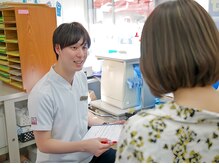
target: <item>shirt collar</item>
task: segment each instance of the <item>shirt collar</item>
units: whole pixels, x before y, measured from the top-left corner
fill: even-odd
[[[152,113],[156,115],[165,117],[178,121],[182,122],[186,122],[197,123],[205,121],[216,122],[214,121],[218,122],[219,118],[219,113],[211,112],[204,109],[197,109],[186,107],[180,106],[173,101],[162,104],[156,105],[156,110],[152,110],[148,111],[152,114]]]
[[[50,69],[49,73],[50,71],[50,76],[52,80],[53,80],[60,85],[68,89],[72,89],[73,85],[69,84],[69,82],[62,77],[62,76],[55,72],[54,68],[54,64]]]

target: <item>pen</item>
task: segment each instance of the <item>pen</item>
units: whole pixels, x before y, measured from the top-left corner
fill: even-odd
[[[101,141],[101,143],[106,144],[116,144],[118,142],[116,141]]]

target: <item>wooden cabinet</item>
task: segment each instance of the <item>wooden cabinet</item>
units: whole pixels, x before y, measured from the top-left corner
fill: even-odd
[[[43,4],[34,4],[4,3],[0,5],[0,80],[15,87],[19,88],[28,92],[32,89],[33,85],[50,69],[51,65],[55,63],[56,60],[52,45],[52,38],[53,32],[57,26],[56,19],[56,13],[55,9]]]

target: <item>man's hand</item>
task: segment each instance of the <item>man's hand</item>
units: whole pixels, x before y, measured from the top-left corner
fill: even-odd
[[[115,145],[117,143],[112,142],[109,140],[105,138],[92,138],[94,139],[82,140],[84,141],[81,141],[85,143],[83,144],[85,149],[85,152],[88,152],[96,156],[97,157],[98,157],[106,151],[111,148],[111,146]]]

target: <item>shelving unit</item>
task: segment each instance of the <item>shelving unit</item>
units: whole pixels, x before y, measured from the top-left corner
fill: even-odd
[[[33,85],[48,71],[51,66],[56,61],[52,46],[52,34],[56,27],[56,17],[55,8],[48,7],[47,5],[39,4],[8,3],[0,4],[0,80],[10,85],[28,92],[32,89]]]
[[[35,140],[27,141],[29,142],[22,143],[18,141],[17,131],[16,114],[16,110],[15,108],[20,105],[25,105],[27,104],[28,94],[17,89],[13,88],[9,86],[4,83],[0,82],[0,91],[1,89],[0,96],[0,115],[3,115],[3,119],[1,121],[2,129],[0,129],[1,136],[0,139],[0,155],[4,154],[9,153],[9,158],[10,162],[17,163],[21,162],[20,161],[20,149],[31,145],[35,144]]]

